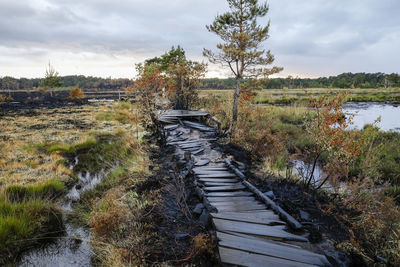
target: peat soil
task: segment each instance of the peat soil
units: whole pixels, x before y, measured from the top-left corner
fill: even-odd
[[[80,105],[88,103],[89,99],[99,99],[114,100],[118,100],[120,96],[118,93],[112,91],[108,92],[107,91],[91,92],[85,92],[84,98],[76,99],[72,99],[69,97],[70,91],[68,90],[59,90],[57,91],[52,91],[52,95],[50,92],[32,91],[19,91],[11,93],[12,100],[0,104],[0,110],[17,110],[21,109],[46,108],[55,108]],[[0,93],[6,97],[9,97],[8,93],[0,92]]]
[[[153,171],[154,175],[150,177],[135,190],[140,194],[146,194],[147,191],[159,190],[160,193],[161,203],[150,210],[151,216],[148,217],[153,219],[151,223],[155,226],[157,233],[157,240],[152,240],[152,245],[151,254],[146,257],[147,264],[167,264],[175,266],[217,266],[219,261],[217,257],[216,248],[217,243],[207,228],[207,223],[201,222],[200,215],[193,212],[197,204],[201,202],[198,198],[195,192],[195,187],[191,175],[184,177],[180,174],[186,170],[186,164],[181,159],[177,159],[174,155],[174,150],[173,146],[165,146],[157,136],[146,136],[147,141],[151,143],[158,142],[160,149],[150,149],[150,157],[153,163],[150,167]]]

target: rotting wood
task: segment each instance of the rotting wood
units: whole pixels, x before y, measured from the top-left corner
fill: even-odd
[[[225,159],[225,161],[230,168],[237,174],[240,173],[239,177],[243,179],[242,183],[251,191],[255,194],[265,203],[272,209],[279,214],[279,215],[283,220],[287,221],[290,226],[294,229],[297,230],[302,229],[302,225],[295,219],[280,207],[273,201],[262,193],[262,192],[255,187],[247,181],[245,180],[245,176],[235,167],[232,164],[229,160],[230,159]]]

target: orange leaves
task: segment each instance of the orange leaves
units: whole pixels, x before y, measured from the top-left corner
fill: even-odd
[[[307,92],[310,100],[310,106],[316,115],[307,126],[307,131],[314,140],[316,147],[316,154],[320,154],[324,152],[328,154],[329,161],[335,162],[343,167],[343,169],[347,169],[354,162],[356,157],[360,155],[365,142],[357,131],[348,130],[352,117],[346,118],[343,108],[343,104],[350,91],[347,92],[339,94],[327,94],[316,98]],[[343,176],[347,176],[347,174],[343,174]]]

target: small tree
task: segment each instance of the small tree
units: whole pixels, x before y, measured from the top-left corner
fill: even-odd
[[[307,173],[308,177],[305,177],[305,182],[307,187],[316,186],[318,190],[328,179],[334,179],[347,177],[349,169],[360,154],[365,145],[367,144],[358,131],[353,131],[348,128],[352,123],[351,118],[346,118],[343,109],[343,104],[348,94],[348,92],[333,96],[328,94],[315,98],[309,94],[310,103],[312,108],[310,112],[314,113],[313,117],[310,122],[306,125],[306,130],[312,139],[314,144],[312,148],[309,152],[309,156],[312,161],[311,170]],[[324,180],[317,185],[314,176],[315,169],[319,159],[324,152],[327,156],[328,164],[324,167],[328,174]]]
[[[133,86],[127,88],[127,91],[136,95],[141,110],[143,115],[143,121],[146,127],[152,127],[157,124],[156,112],[158,108],[157,107],[157,100],[162,103],[162,94],[165,87],[165,77],[162,73],[158,66],[151,64],[142,65],[141,64],[136,65],[136,69],[138,73],[138,77],[135,81]]]
[[[196,88],[200,85],[200,79],[204,76],[206,69],[206,65],[204,64],[193,61],[189,61],[185,59],[175,64],[171,64],[167,70],[167,74],[169,81],[168,92],[170,95],[170,99],[174,105],[174,109],[188,109],[194,106],[198,99]]]
[[[51,90],[52,88],[61,87],[63,84],[58,76],[59,74],[49,62],[48,66],[46,69],[45,77],[42,83],[42,85],[45,89],[46,90],[50,91],[50,95],[52,96],[52,92]]]
[[[227,0],[231,11],[216,17],[213,24],[206,26],[209,31],[214,33],[222,39],[223,43],[217,45],[218,53],[215,53],[208,49],[204,49],[203,55],[209,58],[212,63],[219,63],[229,67],[236,79],[236,87],[234,96],[232,116],[231,133],[234,133],[238,115],[238,103],[240,95],[241,79],[246,77],[256,79],[261,76],[266,77],[283,69],[278,67],[268,68],[264,67],[274,62],[274,58],[272,54],[261,47],[262,43],[269,38],[268,32],[270,24],[269,22],[264,26],[258,24],[257,19],[266,16],[269,9],[267,3],[258,4],[258,0]]]
[[[145,61],[145,66],[150,65],[157,68],[164,74],[167,87],[166,93],[172,104],[172,107],[176,109],[188,109],[194,106],[197,100],[197,94],[196,89],[200,83],[200,80],[204,75],[206,71],[206,64],[201,63],[194,61],[187,60],[184,49],[178,45],[176,49],[173,47],[167,52],[160,57],[155,57]]]

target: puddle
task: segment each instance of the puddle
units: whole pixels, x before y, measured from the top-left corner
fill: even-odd
[[[59,207],[63,213],[63,223],[65,227],[65,232],[63,236],[59,237],[52,243],[43,245],[43,247],[33,249],[24,254],[18,266],[91,266],[91,260],[93,253],[90,243],[90,233],[88,229],[70,222],[67,218],[67,214],[73,211],[73,203],[78,201],[83,193],[88,190],[92,190],[96,185],[100,184],[106,173],[103,168],[99,173],[93,174],[86,172],[83,175],[82,171],[78,173],[78,182],[69,191],[66,195],[65,200]],[[79,163],[79,158],[75,157],[69,168],[72,169]]]

